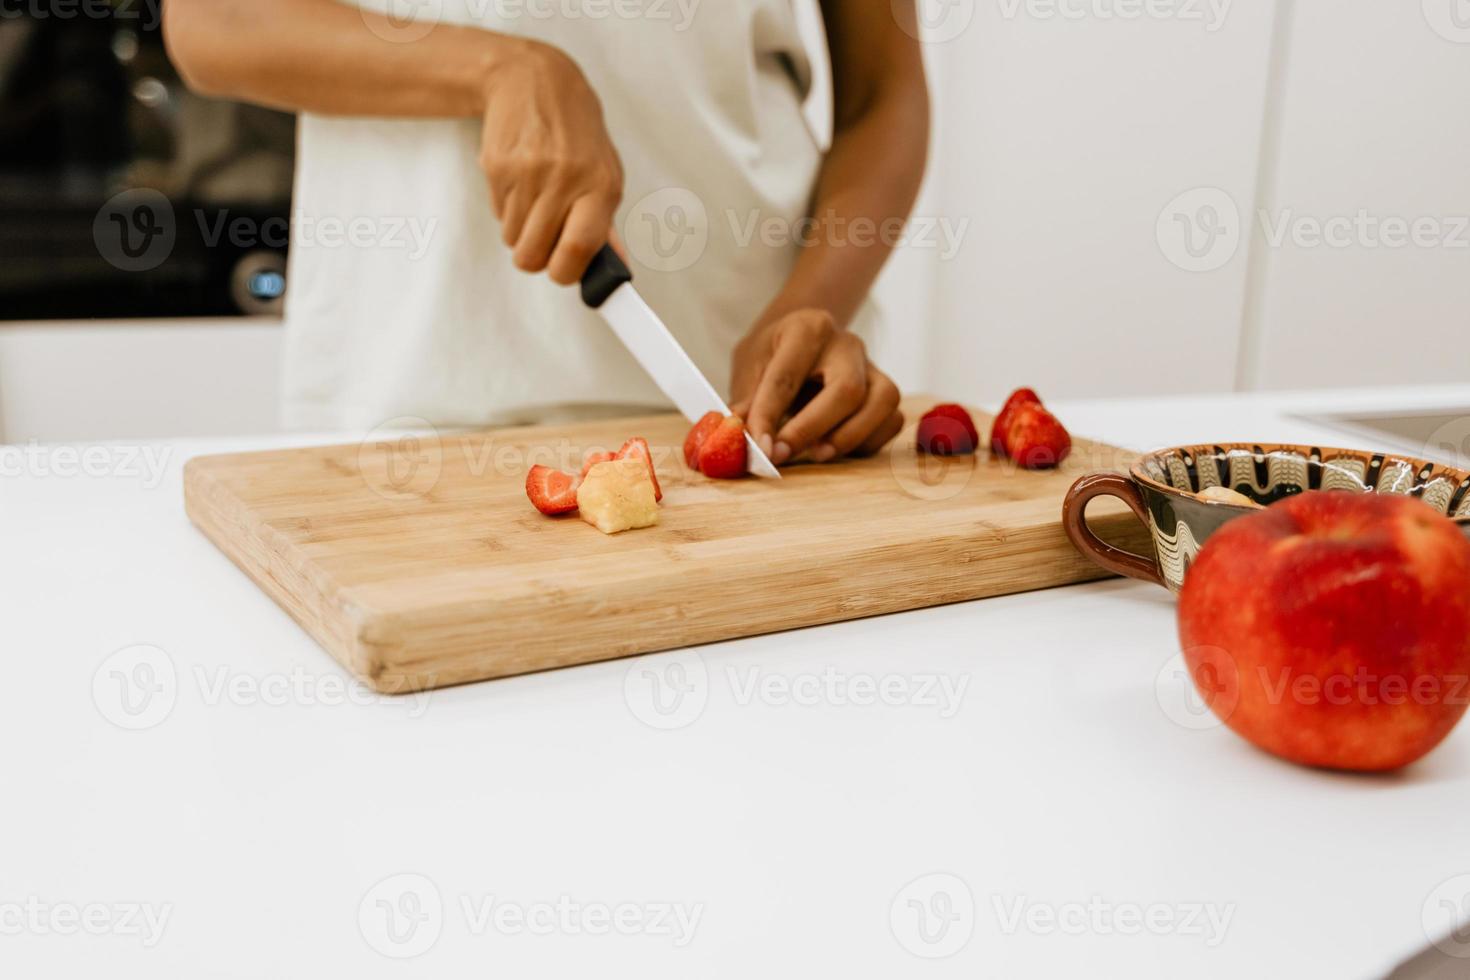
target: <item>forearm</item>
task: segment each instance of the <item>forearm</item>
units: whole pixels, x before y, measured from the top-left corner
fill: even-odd
[[[846,327],[862,304],[897,241],[915,200],[925,167],[928,138],[928,102],[921,83],[874,96],[861,113],[839,125],[815,187],[810,230],[804,237],[804,246],[785,285],[756,324],[770,322],[794,310],[812,308],[828,310],[840,326]]]
[[[485,85],[497,66],[532,43],[482,30],[445,25],[425,26],[425,36],[403,41],[403,24],[330,0],[171,0],[164,7],[164,32],[170,55],[187,84],[205,94],[251,102],[285,110],[347,115],[418,117],[469,117],[481,113]]]

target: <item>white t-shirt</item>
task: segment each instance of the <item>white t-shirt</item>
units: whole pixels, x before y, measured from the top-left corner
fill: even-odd
[[[438,425],[510,424],[669,404],[595,313],[582,306],[578,291],[514,268],[477,163],[481,124],[477,119],[420,121],[305,116],[301,119],[286,311],[285,420],[296,427],[364,429],[422,419]],[[445,20],[545,40],[574,57],[602,101],[606,124],[624,164],[627,184],[616,224],[629,247],[636,286],[719,390],[728,390],[730,350],[786,279],[799,247],[794,233],[809,207],[822,154],[801,112],[810,72],[789,0],[429,0]],[[383,11],[388,0],[362,0]]]

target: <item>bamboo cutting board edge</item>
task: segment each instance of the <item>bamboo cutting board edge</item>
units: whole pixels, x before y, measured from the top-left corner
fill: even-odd
[[[1048,557],[1050,572],[1030,578],[1020,573],[1004,584],[992,579],[972,579],[978,584],[935,591],[932,575],[917,588],[890,581],[884,583],[892,599],[855,605],[840,600],[824,612],[807,605],[784,620],[767,620],[755,631],[738,619],[740,607],[728,610],[725,623],[682,618],[663,626],[645,624],[635,641],[619,628],[595,629],[599,614],[607,612],[608,598],[584,602],[562,600],[555,611],[567,621],[567,633],[529,638],[548,641],[546,646],[532,642],[499,646],[496,669],[488,670],[476,651],[483,649],[484,635],[460,631],[465,645],[461,651],[454,648],[457,619],[471,604],[448,605],[438,610],[426,609],[415,615],[394,614],[370,617],[358,637],[359,649],[371,650],[379,689],[394,693],[499,678],[644,654],[969,601],[1067,586],[1114,577],[1075,552],[1060,580],[1055,558]],[[1146,532],[1128,515],[1107,515],[1090,521],[1099,535],[1114,542],[1147,543]],[[407,653],[403,639],[409,635],[419,644],[435,643],[434,663],[451,662],[451,666],[430,670]],[[1037,556],[1020,548],[1012,555],[989,554],[977,559],[999,564],[1005,557],[1025,562]],[[798,578],[806,569],[793,565],[782,571]],[[698,584],[683,578],[669,586],[688,588]],[[526,608],[527,615],[547,609]]]
[[[327,579],[310,580],[300,569],[313,567],[290,538],[254,517],[247,506],[212,478],[206,459],[188,461],[185,468],[187,515],[235,564],[341,664],[381,693],[398,694],[751,636],[737,604],[718,617],[676,615],[672,621],[649,623],[635,640],[620,627],[599,630],[611,606],[638,601],[644,594],[570,601],[558,596],[554,617],[568,625],[564,633],[513,635],[499,649],[497,669],[487,670],[481,657],[485,638],[481,631],[463,632],[465,607],[485,604],[462,601],[424,607],[412,614],[375,609]],[[882,575],[889,599],[855,609],[839,599],[823,610],[801,605],[802,612],[761,626],[761,634],[1104,579],[1112,576],[1073,550],[1058,526],[1040,525],[1030,528],[1007,528],[1004,550],[997,552],[994,536],[976,528],[927,540],[918,555],[905,555],[911,564],[930,567],[948,562],[961,573],[977,561],[996,563],[1008,559],[1021,562],[1020,573],[1004,580],[971,576],[937,593],[931,573],[905,590],[886,568]],[[1136,547],[1148,545],[1147,532],[1125,512],[1095,516],[1090,522],[1104,539]],[[1036,538],[1058,537],[1070,556],[1059,577],[1054,555],[1047,558],[1049,572],[1029,577],[1023,572],[1028,558],[1034,566]],[[450,659],[449,667],[425,665],[413,658],[409,638],[421,645],[436,644],[434,660]],[[834,564],[833,556],[823,555],[811,569],[783,568],[796,580],[805,572],[816,580]],[[687,569],[667,583],[672,596],[692,586]],[[544,614],[548,608],[527,602],[526,612]],[[990,550],[982,555],[975,551],[983,542]]]
[[[254,517],[247,506],[211,476],[208,463],[225,457],[205,457],[189,460],[184,467],[185,508],[188,518],[236,565],[342,665],[383,693],[415,693],[410,690],[384,691],[376,679],[382,668],[362,649],[358,638],[372,615],[340,601],[336,584],[322,576],[312,582],[298,569],[315,567],[300,560],[298,547],[287,536]],[[346,631],[333,628],[332,608],[342,613],[340,620],[349,626]],[[287,583],[291,576],[303,579],[304,588],[294,591]],[[278,559],[289,554],[299,559],[289,563]],[[228,533],[231,524],[239,532],[235,537]]]

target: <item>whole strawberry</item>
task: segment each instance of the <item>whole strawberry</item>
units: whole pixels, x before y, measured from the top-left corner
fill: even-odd
[[[686,437],[683,448],[686,463],[692,469],[699,469],[699,455],[704,442],[710,433],[721,424],[724,418],[720,413],[712,411],[704,415],[689,431]]]
[[[1072,445],[1070,435],[1058,419],[1041,404],[1027,402],[1016,407],[1002,436],[1006,455],[1026,469],[1046,469],[1059,465],[1069,453]]]
[[[1006,455],[1007,451],[1004,441],[1004,434],[1009,427],[1018,408],[1024,404],[1041,404],[1041,400],[1034,390],[1028,387],[1016,389],[1008,398],[995,418],[991,432],[991,447],[994,454]]]
[[[730,414],[708,431],[699,446],[698,455],[698,467],[706,477],[713,479],[739,479],[747,473],[748,453],[743,418]]]
[[[940,404],[921,417],[917,432],[917,445],[921,451],[935,455],[961,455],[974,453],[979,445],[979,435],[971,416],[963,407],[957,404]]]

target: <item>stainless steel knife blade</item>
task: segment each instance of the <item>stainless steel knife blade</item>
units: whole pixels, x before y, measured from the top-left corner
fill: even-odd
[[[692,423],[712,411],[728,416],[729,408],[658,316],[633,287],[627,268],[610,248],[604,247],[583,281],[583,295],[589,306],[596,308],[627,349],[686,418]],[[781,480],[780,472],[747,432],[748,470],[752,475]]]

